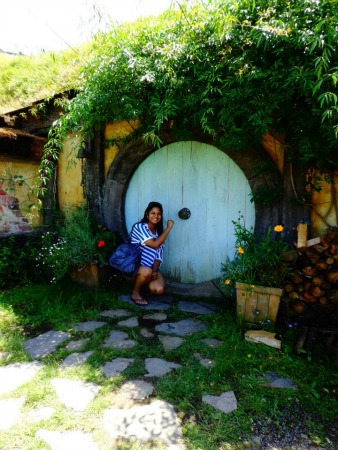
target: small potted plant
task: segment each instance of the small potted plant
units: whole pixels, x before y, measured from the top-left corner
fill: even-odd
[[[245,321],[255,323],[262,323],[267,320],[275,322],[283,289],[283,284],[290,271],[288,263],[284,259],[289,249],[287,244],[280,239],[280,234],[283,230],[283,225],[270,226],[265,235],[260,239],[252,229],[248,230],[241,222],[242,216],[237,221],[233,221],[236,251],[233,259],[228,258],[222,266],[222,276],[220,282],[222,290],[226,295],[232,295],[235,291],[237,304],[237,314],[242,317]]]
[[[37,260],[37,265],[49,273],[52,281],[57,281],[68,274],[73,280],[85,285],[96,286],[99,284],[99,271],[100,267],[107,265],[108,258],[116,247],[117,241],[116,234],[96,223],[93,219],[88,207],[85,204],[78,207],[69,209],[60,224],[53,229],[42,234],[42,245]]]

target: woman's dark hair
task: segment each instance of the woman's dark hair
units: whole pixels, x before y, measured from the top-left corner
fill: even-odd
[[[151,210],[151,209],[155,208],[155,207],[160,209],[162,217],[160,222],[156,225],[156,229],[159,235],[161,235],[163,232],[163,208],[161,203],[157,202],[150,202],[147,207],[144,213],[144,216],[140,222],[141,223],[148,223],[148,219],[149,220],[147,216]]]

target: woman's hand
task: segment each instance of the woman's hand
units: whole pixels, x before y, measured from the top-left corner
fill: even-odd
[[[170,219],[167,221],[167,228],[171,229],[174,225],[174,221]]]
[[[154,280],[156,280],[158,277],[158,272],[157,271],[153,271],[151,275],[151,279]]]

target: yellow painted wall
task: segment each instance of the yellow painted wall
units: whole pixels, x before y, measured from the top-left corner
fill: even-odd
[[[80,159],[76,157],[76,152],[73,147],[76,142],[77,138],[70,134],[63,144],[63,152],[59,154],[57,184],[59,206],[62,211],[66,211],[68,207],[75,206],[79,206],[84,200],[83,177],[83,171],[86,163],[85,159]],[[131,123],[124,121],[106,125],[104,136],[105,140],[117,139],[121,139],[134,131],[137,126],[137,122]],[[104,150],[104,176],[106,177],[109,169],[118,151],[118,145],[114,144]]]
[[[338,212],[338,172],[335,173],[333,179],[334,183],[329,183],[323,180],[323,175],[317,172],[316,175],[321,177],[323,181],[319,181],[322,188],[322,190],[318,192],[311,190],[311,201],[312,205],[311,214],[311,220],[312,234],[314,237],[323,235],[326,233],[328,226],[338,226],[337,220]]]
[[[70,136],[63,142],[63,152],[60,152],[58,164],[57,185],[59,204],[60,210],[65,211],[70,206],[78,206],[84,201],[84,192],[82,184],[82,166],[86,162],[82,159],[77,158],[73,147],[76,142],[76,138],[74,136]]]
[[[125,137],[134,131],[138,126],[138,121],[129,122],[125,121],[121,121],[116,123],[111,124],[107,124],[105,130],[105,140],[120,139]],[[109,169],[115,157],[118,152],[118,146],[119,145],[115,144],[105,149],[104,166],[104,176],[106,177]]]
[[[0,197],[0,234],[13,233],[20,233],[28,231],[37,226],[41,225],[42,219],[39,209],[39,203],[35,195],[32,193],[30,188],[33,186],[38,174],[38,163],[0,161]],[[19,182],[15,181],[15,176],[23,176],[21,187]]]

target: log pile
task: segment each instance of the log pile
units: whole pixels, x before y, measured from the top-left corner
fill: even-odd
[[[303,324],[303,334],[298,345],[298,352],[305,344],[305,347],[310,347],[309,339],[312,341],[317,338],[309,335],[321,333],[325,333],[330,341],[330,345],[334,346],[334,352],[338,352],[338,341],[337,333],[338,329],[338,228],[333,228],[327,232],[325,236],[309,241],[306,247],[297,248],[298,258],[295,264],[295,270],[290,276],[287,283],[284,287],[284,296],[288,298],[289,308],[288,314],[291,319]]]

